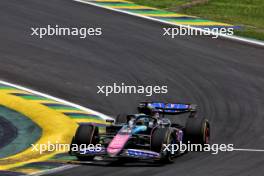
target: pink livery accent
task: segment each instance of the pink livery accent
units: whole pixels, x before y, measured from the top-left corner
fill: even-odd
[[[112,140],[110,144],[108,145],[107,149],[107,153],[112,156],[114,156],[118,154],[123,148],[125,144],[126,144],[130,137],[130,135],[124,134],[117,134]]]

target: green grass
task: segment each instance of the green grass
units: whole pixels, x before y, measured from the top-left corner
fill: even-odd
[[[131,2],[135,2],[135,3],[148,6],[153,7],[162,8],[160,9],[165,9],[169,7],[174,7],[185,4],[186,2],[190,2],[192,0],[130,0]]]
[[[234,33],[237,35],[254,38],[260,40],[264,40],[264,0],[209,0],[209,2],[193,6],[189,8],[178,8],[178,7],[191,1],[192,0],[130,0],[133,2],[143,5],[165,9],[171,11],[175,11],[179,13],[182,13],[190,15],[198,16],[203,18],[220,22],[224,22],[229,23],[235,25],[243,26],[243,30],[237,31]]]

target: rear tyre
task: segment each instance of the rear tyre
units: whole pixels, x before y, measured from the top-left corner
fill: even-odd
[[[208,120],[204,118],[188,118],[185,129],[185,140],[186,144],[189,140],[191,144],[200,144],[204,145],[205,144],[209,144],[210,140],[210,125]]]
[[[127,123],[127,114],[119,114],[116,118],[115,120],[115,124],[123,124]]]
[[[161,158],[159,161],[159,162],[164,163],[172,163],[173,161],[173,156],[170,151],[166,151],[166,152],[163,151],[165,147],[163,146],[166,144],[172,144],[176,141],[176,137],[175,136],[170,129],[171,128],[156,128],[152,134],[151,139],[151,150],[153,151],[161,154]]]
[[[81,124],[78,128],[75,135],[74,139],[75,145],[76,143],[79,147],[79,149],[81,145],[84,144],[87,146],[90,144],[96,145],[97,142],[98,144],[98,136],[99,132],[98,127],[88,124]],[[90,161],[94,159],[94,156],[77,155],[77,158],[82,161]]]

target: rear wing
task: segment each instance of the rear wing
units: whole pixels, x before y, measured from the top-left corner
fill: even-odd
[[[150,115],[153,113],[157,112],[161,114],[168,114],[173,115],[178,114],[191,112],[189,113],[194,114],[198,111],[197,110],[198,106],[195,104],[174,103],[173,103],[155,102],[141,102],[138,107],[139,114],[140,113],[144,113]]]

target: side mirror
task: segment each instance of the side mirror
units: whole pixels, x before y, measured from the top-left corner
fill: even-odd
[[[107,124],[108,123],[112,123],[110,124],[114,123],[114,119],[106,119]]]

